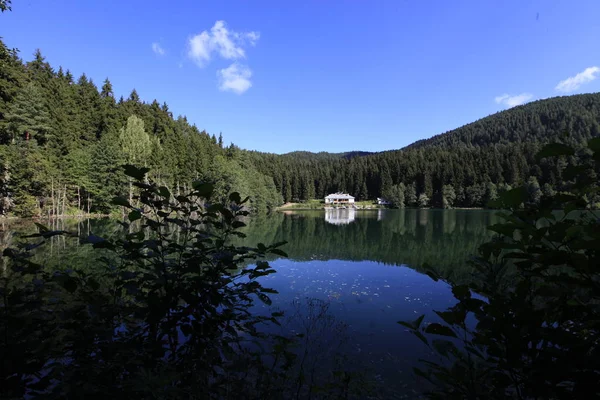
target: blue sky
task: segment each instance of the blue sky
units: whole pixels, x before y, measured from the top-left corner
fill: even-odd
[[[526,101],[566,94],[600,91],[600,1],[519,0],[515,1],[419,1],[393,0],[211,1],[207,0],[147,1],[13,0],[13,12],[0,15],[0,35],[10,47],[18,47],[27,61],[38,47],[54,67],[67,67],[77,76],[84,72],[99,85],[108,76],[117,94],[127,96],[134,87],[144,101],[164,100],[175,114],[186,115],[191,122],[211,133],[223,133],[225,140],[244,148],[280,153],[296,150],[339,152],[353,150],[376,151],[400,148],[415,141],[450,130],[495,112]]]

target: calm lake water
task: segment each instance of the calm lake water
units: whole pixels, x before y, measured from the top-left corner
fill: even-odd
[[[422,272],[425,263],[453,282],[468,282],[472,275],[466,261],[477,252],[478,246],[492,236],[485,228],[499,219],[494,212],[482,210],[407,210],[368,210],[292,211],[254,217],[248,223],[244,244],[252,245],[282,241],[289,242],[282,248],[290,257],[269,260],[278,273],[263,278],[263,284],[278,291],[271,306],[260,303],[255,306],[256,313],[284,310],[286,316],[285,329],[291,329],[299,333],[312,330],[313,350],[319,357],[313,362],[327,364],[338,350],[346,357],[344,362],[361,370],[368,371],[399,398],[413,398],[419,389],[412,374],[412,368],[419,358],[430,358],[425,346],[396,321],[412,320],[424,313],[428,321],[437,320],[431,310],[443,310],[454,303],[448,284],[434,281]],[[79,245],[77,238],[54,238],[45,250],[44,258],[65,265],[93,267],[95,254],[89,246]],[[54,221],[55,227],[86,235],[91,233],[101,236],[117,235],[122,228],[113,221],[105,220]],[[0,247],[15,245],[15,232],[32,233],[37,228],[30,222],[0,222]]]

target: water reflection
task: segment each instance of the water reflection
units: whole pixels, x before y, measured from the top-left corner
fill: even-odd
[[[477,254],[479,245],[491,237],[491,233],[487,230],[487,226],[498,220],[494,212],[482,210],[431,210],[405,209],[403,210],[338,210],[352,212],[352,223],[338,224],[329,222],[334,220],[327,211],[299,211],[252,218],[245,230],[247,237],[243,243],[250,244],[284,241],[288,242],[283,248],[293,261],[328,260],[376,261],[388,265],[406,265],[418,270],[425,264],[432,266],[443,276],[458,281],[469,279],[471,274],[466,262],[472,255]]]
[[[243,231],[248,236],[235,244],[253,246],[259,243],[289,242],[282,248],[290,255],[286,260],[273,256],[271,262],[277,273],[264,277],[264,285],[275,289],[280,293],[273,297],[273,306],[289,315],[294,313],[294,304],[304,304],[307,299],[317,299],[328,304],[331,315],[348,326],[348,335],[352,338],[350,355],[382,377],[386,387],[407,392],[414,380],[411,369],[417,359],[426,357],[425,350],[418,340],[397,324],[397,320],[412,320],[422,313],[430,314],[432,309],[443,310],[455,301],[448,286],[442,281],[435,282],[420,272],[425,262],[448,279],[458,282],[474,279],[473,271],[468,268],[466,261],[491,235],[486,226],[498,220],[493,212],[478,210],[366,210],[340,209],[335,210],[278,213],[251,217]],[[74,232],[73,236],[52,237],[36,256],[38,262],[78,268],[98,268],[99,253],[90,246],[80,244],[78,237],[93,234],[104,237],[122,234],[122,227],[111,219],[93,220],[55,220],[46,223],[50,228]],[[2,221],[0,225],[0,250],[18,243],[18,234],[35,233],[37,229],[32,221]],[[270,313],[274,309],[257,302],[256,312]]]
[[[355,220],[356,216],[356,209],[351,208],[347,209],[335,208],[329,208],[325,210],[325,221],[331,224],[336,225],[342,225],[349,224]]]

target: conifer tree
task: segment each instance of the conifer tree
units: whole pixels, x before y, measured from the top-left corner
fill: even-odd
[[[18,140],[35,140],[38,144],[43,145],[47,140],[51,134],[52,130],[50,122],[50,116],[45,103],[41,90],[35,83],[31,82],[21,89],[15,99],[11,104],[9,109],[5,116],[7,124],[7,129],[11,136],[11,140],[13,143]]]

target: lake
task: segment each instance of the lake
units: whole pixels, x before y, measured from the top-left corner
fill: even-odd
[[[285,312],[285,329],[308,334],[315,364],[328,365],[336,354],[343,354],[345,364],[368,372],[399,398],[411,398],[420,389],[412,374],[412,368],[418,359],[430,357],[424,344],[398,324],[399,320],[412,320],[424,313],[428,321],[437,320],[431,310],[443,310],[455,302],[447,284],[441,281],[436,282],[422,272],[427,264],[439,274],[454,282],[468,282],[472,277],[467,262],[470,256],[476,254],[478,246],[492,236],[486,227],[498,221],[495,212],[484,210],[427,210],[415,209],[393,210],[346,210],[290,211],[252,217],[243,231],[247,236],[241,243],[254,246],[258,243],[288,242],[282,248],[290,257],[269,260],[278,273],[262,278],[264,286],[274,288],[280,293],[272,296],[272,306],[258,302],[254,312],[265,314],[277,309]],[[55,237],[48,243],[43,256],[46,261],[93,269],[95,253],[89,246],[79,244],[76,237]],[[53,229],[64,229],[82,236],[92,233],[104,237],[119,234],[121,227],[112,220],[60,220],[51,222]],[[2,249],[16,243],[15,232],[32,233],[37,230],[31,221],[2,221],[0,225],[0,245]]]

